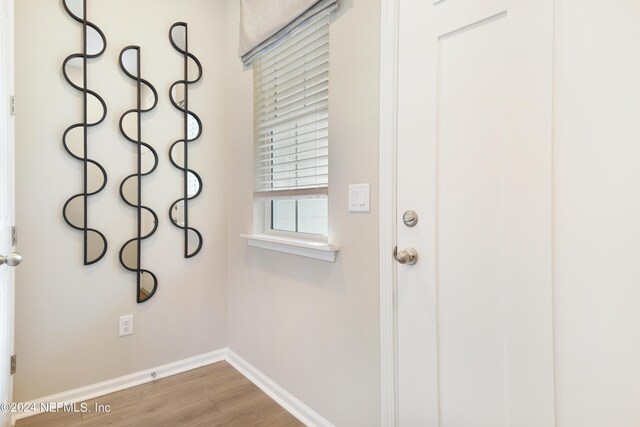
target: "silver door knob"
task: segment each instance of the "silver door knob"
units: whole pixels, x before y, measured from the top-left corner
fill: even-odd
[[[414,265],[418,260],[418,255],[417,251],[413,248],[406,248],[406,249],[398,252],[395,256],[396,260],[401,264],[405,264]]]
[[[0,256],[0,265],[6,264],[7,266],[14,267],[18,265],[22,262],[22,256],[18,253],[12,253],[5,256]]]

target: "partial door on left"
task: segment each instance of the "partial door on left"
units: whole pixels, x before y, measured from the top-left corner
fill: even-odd
[[[12,379],[10,371],[10,359],[13,352],[14,318],[14,267],[20,262],[20,257],[16,254],[12,234],[12,229],[14,222],[14,120],[11,103],[14,87],[13,22],[13,12],[14,0],[0,0],[0,139],[0,397],[5,404],[12,401]],[[10,413],[0,411],[0,427],[10,426]]]

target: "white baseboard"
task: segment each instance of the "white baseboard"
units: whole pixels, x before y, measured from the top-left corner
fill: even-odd
[[[265,393],[298,419],[307,426],[320,427],[335,427],[330,422],[318,414],[279,385],[273,381],[252,365],[230,349],[227,349],[227,362],[251,381]]]
[[[38,414],[41,403],[45,404],[50,402],[71,404],[81,402],[138,385],[153,381],[151,374],[155,372],[157,379],[173,375],[225,360],[237,370],[251,381],[265,393],[304,424],[311,427],[334,427],[330,422],[315,412],[230,349],[225,348],[120,377],[48,396],[27,402],[28,406],[34,405],[37,411],[12,414],[11,426],[15,425],[17,420]]]
[[[62,403],[76,403],[91,399],[138,385],[153,381],[152,372],[156,374],[155,378],[158,379],[187,371],[221,361],[226,360],[226,348],[225,348],[156,367],[105,381],[55,394],[31,401],[27,402],[27,406],[34,406],[37,410],[33,412],[12,413],[11,425],[13,426],[17,420],[38,414],[41,403],[45,404],[49,402]]]

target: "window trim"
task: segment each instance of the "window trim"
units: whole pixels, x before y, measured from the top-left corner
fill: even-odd
[[[340,246],[329,244],[329,229],[325,235],[277,230],[272,229],[272,205],[274,200],[299,200],[321,198],[329,200],[328,182],[321,184],[311,184],[307,187],[298,183],[294,186],[287,189],[269,188],[262,188],[256,185],[256,179],[254,175],[253,211],[253,226],[254,234],[242,234],[241,237],[246,239],[249,246],[318,259],[331,262],[335,261]],[[308,124],[323,122],[327,125],[314,132],[324,132],[327,157],[328,155],[328,118],[329,68],[329,29],[330,19],[326,16],[307,25],[314,28],[303,28],[300,33],[304,36],[302,40],[292,41],[288,48],[285,42],[285,51],[272,53],[276,56],[266,58],[266,62],[260,63],[260,70],[254,69],[254,110],[256,100],[264,97],[264,93],[268,93],[273,90],[268,84],[263,91],[262,86],[256,86],[256,72],[263,73],[273,67],[275,60],[283,62],[287,66],[291,66],[286,59],[290,54],[293,61],[299,61],[308,55],[311,59],[322,61],[308,70],[309,72],[326,63],[326,76],[319,80],[317,84],[321,84],[326,79],[326,95],[321,92],[309,94],[312,104],[320,102],[314,98],[321,95],[327,98],[321,102],[328,103],[323,113]],[[264,174],[266,164],[258,163],[256,151],[261,140],[255,126],[263,120],[261,116],[267,107],[262,106],[258,111],[253,111],[254,119],[254,172],[259,165]],[[325,38],[325,42],[312,49],[306,45],[298,46],[307,38],[315,39],[314,43]],[[272,170],[271,174],[280,173],[278,178],[293,174],[286,171],[280,172]],[[325,50],[326,58],[317,55],[314,49]],[[293,45],[300,49],[287,53],[286,49],[290,49]],[[297,67],[306,66],[306,59],[301,65],[294,65]],[[315,134],[314,138],[321,138],[323,134]],[[301,119],[297,119],[295,127],[296,130]],[[300,52],[305,54],[301,58],[296,57]],[[307,53],[303,53],[301,49],[310,49]],[[303,163],[305,158],[295,160]],[[314,176],[321,176],[317,170]],[[278,139],[275,144],[283,142]],[[263,62],[262,57],[256,59]],[[291,72],[284,69],[285,74]],[[329,221],[327,211],[327,227]],[[284,74],[288,78],[292,75]],[[317,78],[313,74],[310,78]],[[262,79],[262,73],[258,78]],[[274,180],[273,175],[269,179]],[[260,85],[264,84],[261,79]],[[316,150],[322,148],[317,146]],[[260,88],[257,93],[256,88]],[[323,105],[318,105],[319,109]],[[320,157],[322,153],[316,155]],[[303,180],[306,175],[302,175]]]
[[[335,262],[340,246],[323,242],[313,241],[306,239],[297,239],[278,236],[265,234],[241,234],[240,237],[244,238],[249,246],[295,255],[331,262]]]

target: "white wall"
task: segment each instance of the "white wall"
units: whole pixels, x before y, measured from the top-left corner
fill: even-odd
[[[60,1],[20,0],[16,2],[16,90],[19,107],[17,119],[17,224],[20,230],[19,249],[26,259],[17,271],[16,344],[19,366],[15,379],[15,401],[25,401],[218,349],[226,346],[226,224],[225,91],[224,53],[226,46],[225,3],[221,1],[191,0],[188,5],[172,0],[90,0],[89,18],[106,33],[108,51],[89,67],[89,86],[103,96],[109,108],[106,121],[90,133],[90,154],[108,170],[108,187],[90,201],[90,221],[108,237],[109,251],[100,264],[82,267],[81,234],[64,224],[60,210],[68,197],[81,191],[81,164],[65,153],[61,140],[64,129],[81,118],[81,97],[64,80],[60,69],[64,57],[81,49],[79,25],[64,12]],[[123,242],[135,235],[134,210],[119,199],[118,188],[123,178],[135,170],[134,146],[119,135],[117,126],[121,113],[135,105],[134,85],[120,72],[117,61],[120,50],[128,44],[141,44],[143,77],[151,81],[159,92],[159,107],[144,118],[143,137],[157,149],[161,161],[154,175],[143,180],[143,202],[155,210],[161,222],[157,233],[143,244],[143,264],[159,277],[158,291],[149,302],[138,305],[135,301],[135,276],[120,266],[117,254]],[[190,48],[198,57],[204,66],[204,80],[191,91],[190,106],[204,122],[204,135],[193,145],[190,165],[201,174],[204,184],[202,195],[190,204],[191,223],[205,236],[202,252],[191,260],[182,259],[182,233],[168,222],[169,204],[181,195],[182,175],[168,163],[168,146],[181,135],[181,117],[168,100],[168,86],[181,76],[182,60],[167,41],[170,24],[183,20],[190,24]],[[118,338],[118,316],[131,313],[135,314],[135,335]]]
[[[640,97],[640,2],[633,0],[598,1],[556,0],[555,105],[555,291],[557,420],[560,427],[592,427],[611,426],[628,427],[640,425]]]
[[[229,347],[328,420],[339,426],[374,426],[380,423],[379,323],[378,202],[379,22],[380,6],[377,0],[343,0],[337,18],[330,26],[330,180],[329,217],[330,240],[342,247],[335,264],[247,247],[239,235],[252,230],[252,71],[243,69],[237,57],[238,0],[228,0],[228,142],[229,186],[228,207],[230,212],[228,230],[229,270]],[[368,182],[372,185],[371,214],[347,213],[347,184]]]

